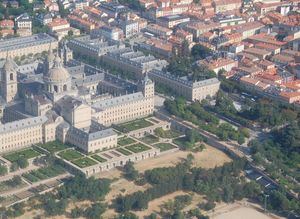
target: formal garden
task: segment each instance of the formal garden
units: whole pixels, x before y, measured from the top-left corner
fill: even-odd
[[[72,149],[67,150],[63,151],[62,151],[58,153],[59,156],[64,159],[70,161],[84,157],[84,155],[77,151]]]
[[[150,147],[145,145],[141,143],[137,143],[137,144],[126,146],[125,148],[135,153],[138,153],[152,149]]]
[[[169,150],[176,148],[175,146],[169,143],[159,143],[152,146],[155,146],[153,147],[159,148],[161,152]]]
[[[50,142],[43,144],[38,144],[38,146],[39,146],[51,153],[53,153],[61,151],[67,149],[69,146],[61,142],[57,141],[52,141],[54,142]]]
[[[150,145],[158,142],[159,140],[160,139],[156,136],[150,134],[148,135],[147,135],[141,138],[140,140],[145,143],[147,144],[151,144]]]
[[[59,175],[65,173],[65,169],[62,166],[58,165],[53,165],[41,168],[31,171],[27,173],[22,174],[23,177],[28,181],[32,183],[47,179],[58,176]]]
[[[123,148],[118,148],[115,150],[126,156],[128,156],[132,154],[133,153]]]
[[[136,141],[133,139],[129,137],[121,137],[123,138],[119,138],[118,141],[118,145],[123,146],[135,143]]]
[[[116,125],[115,128],[119,131],[126,133],[136,130],[148,127],[153,125],[154,124],[144,119],[138,119],[133,121],[121,124]]]
[[[108,160],[96,154],[94,155],[91,156],[91,157],[96,160],[100,162],[101,163],[103,163],[107,161]]]
[[[77,160],[72,160],[71,162],[81,168],[83,168],[95,165],[96,163],[97,165],[97,162],[93,160],[88,157],[82,157],[84,158],[75,159]]]
[[[26,160],[37,157],[38,156],[42,154],[40,153],[35,150],[31,148],[28,148],[24,150],[17,151],[3,155],[4,158],[12,162],[15,162],[22,158],[22,159],[26,159]]]

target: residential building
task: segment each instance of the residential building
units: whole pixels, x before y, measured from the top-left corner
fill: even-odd
[[[238,62],[239,61],[228,58],[219,58],[221,59],[211,60],[200,60],[198,63],[198,64],[206,66],[208,69],[213,71],[217,74],[218,74],[220,70],[229,71],[233,69],[231,68],[235,68],[238,67]]]
[[[186,16],[182,15],[168,15],[170,16],[159,17],[157,20],[157,24],[164,27],[168,28],[172,28],[180,24],[189,22],[190,20],[190,18]]]
[[[15,18],[15,23],[17,35],[18,33],[21,36],[30,36],[32,33],[32,20],[30,16],[26,13],[24,13]]]

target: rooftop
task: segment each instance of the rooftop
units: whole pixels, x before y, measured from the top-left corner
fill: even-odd
[[[56,42],[56,39],[47,34],[43,33],[39,33],[31,36],[21,37],[13,38],[0,41],[0,51],[8,51],[23,48],[27,48],[25,47],[36,45],[43,44],[47,43]]]
[[[16,121],[4,124],[0,124],[0,133],[4,133],[11,132],[23,129],[29,128],[35,126],[44,124],[47,120],[48,119],[47,116],[40,116],[38,117],[28,118],[21,120]]]

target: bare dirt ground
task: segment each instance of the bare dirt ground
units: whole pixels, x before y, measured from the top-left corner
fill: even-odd
[[[217,166],[221,166],[225,163],[230,162],[231,160],[226,154],[208,145],[205,145],[206,147],[202,152],[192,153],[195,158],[194,161],[194,165],[198,167],[209,168],[213,168]],[[136,169],[140,172],[144,172],[146,170],[155,168],[159,167],[163,167],[174,166],[181,161],[187,157],[187,155],[191,153],[192,152],[184,151],[177,151],[172,153],[153,158],[151,158],[142,162],[135,164]]]
[[[177,191],[173,193],[172,193],[157,199],[155,199],[149,202],[148,207],[149,208],[143,211],[139,211],[133,212],[140,218],[144,218],[142,217],[148,216],[152,213],[159,213],[162,205],[168,201],[170,200],[174,200],[175,197],[181,195],[192,195],[192,199],[193,197],[191,204],[184,208],[184,211],[187,211],[196,207],[197,207],[198,204],[203,201],[203,197],[197,194],[192,192],[188,193],[183,191]]]
[[[217,207],[212,211],[208,213],[208,216],[213,219],[255,219],[283,219],[283,218],[276,215],[270,214],[265,213],[262,208],[258,205],[253,203],[250,203],[246,201],[241,201],[243,202],[237,202],[230,204],[224,204],[224,203],[217,205]]]

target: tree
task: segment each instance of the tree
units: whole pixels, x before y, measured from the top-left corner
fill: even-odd
[[[84,210],[80,208],[76,207],[71,210],[71,214],[70,214],[72,218],[77,218],[81,217],[84,213]]]
[[[10,180],[9,181],[10,185],[14,187],[15,187],[22,184],[23,181],[22,180],[20,176],[15,176]]]
[[[130,212],[125,212],[127,213],[121,214],[120,215],[115,218],[117,219],[138,219],[138,217],[134,214]]]
[[[146,218],[151,219],[157,219],[157,215],[154,213],[152,213]]]
[[[0,176],[2,176],[6,174],[7,174],[8,171],[6,166],[1,164],[0,165]]]
[[[13,172],[19,169],[19,165],[15,162],[13,162],[10,167],[10,171]]]
[[[240,135],[239,134],[238,139],[237,141],[239,145],[241,145],[245,143],[245,139],[244,136]]]
[[[138,176],[138,171],[135,169],[133,164],[134,164],[133,162],[129,161],[124,165],[123,169],[124,173],[124,177],[127,179],[132,180],[136,180]]]
[[[163,138],[165,137],[165,133],[163,129],[160,127],[158,129],[157,127],[154,131],[155,135],[156,135]]]
[[[84,215],[88,218],[92,219],[96,219],[100,218],[101,215],[105,212],[106,208],[106,206],[104,206],[104,205],[100,203],[95,203],[97,204],[94,204],[90,207],[85,210]]]
[[[200,59],[204,59],[213,54],[212,50],[211,50],[208,48],[200,44],[197,44],[193,46],[191,52],[192,57],[196,60]]]
[[[23,157],[22,157],[20,158],[16,161],[19,167],[23,169],[24,168],[28,167],[29,165],[28,161],[26,161],[28,160]]]

